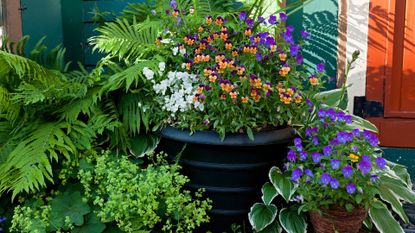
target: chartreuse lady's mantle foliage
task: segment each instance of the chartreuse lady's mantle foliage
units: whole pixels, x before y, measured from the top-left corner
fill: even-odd
[[[168,165],[164,159],[164,155],[149,155],[155,163],[145,167],[136,165],[144,161],[133,162],[125,157],[121,157],[105,152],[101,154],[92,151],[84,155],[78,162],[66,163],[60,173],[62,184],[59,190],[49,193],[43,193],[25,201],[16,207],[13,215],[11,231],[24,233],[47,232],[78,232],[99,233],[105,230],[117,232],[191,232],[201,224],[209,220],[206,212],[210,207],[210,201],[201,199],[201,193],[196,193],[194,199],[189,192],[182,189],[188,179],[179,173],[180,167],[176,165]]]

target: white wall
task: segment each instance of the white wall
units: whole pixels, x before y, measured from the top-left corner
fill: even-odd
[[[369,6],[370,0],[348,0],[347,23],[347,38],[346,53],[347,59],[351,58],[352,54],[355,50],[359,50],[360,54],[359,58],[356,62],[352,71],[351,69],[347,83],[353,85],[348,89],[349,97],[349,109],[352,113],[353,107],[353,102],[354,96],[365,96],[366,79],[367,57],[368,40]]]

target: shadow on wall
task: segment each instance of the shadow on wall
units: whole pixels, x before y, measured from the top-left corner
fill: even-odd
[[[388,13],[387,9],[383,8],[379,6],[373,6],[371,3],[370,8],[370,20],[372,21],[369,26],[369,30],[371,30],[373,36],[369,37],[368,42],[370,46],[380,53],[384,53],[393,48],[387,48],[385,41],[393,42],[393,35],[394,33],[391,29],[390,25],[396,24],[395,23],[392,18],[396,17],[394,13]],[[372,60],[376,60],[380,58],[374,57],[368,57],[367,77],[367,81],[371,81],[372,85],[367,86],[367,92],[375,93],[380,91],[379,88],[384,88],[385,80],[386,75],[391,75],[392,64],[386,64],[386,57],[384,66],[374,66]],[[413,51],[410,49],[415,47],[415,42],[404,38],[404,48],[408,51]],[[402,75],[406,76],[415,77],[415,70],[406,70]],[[409,33],[411,29],[406,26],[404,30]],[[390,47],[397,43],[389,43]],[[379,40],[379,38],[386,38],[383,40]],[[403,37],[399,36],[399,40]]]
[[[338,44],[337,40],[338,34],[338,2],[334,0],[314,0],[290,16],[287,23],[293,25],[297,29],[295,32],[295,36],[298,40],[300,37],[300,30],[303,29],[311,34],[311,38],[309,39],[307,44],[304,48],[303,53],[306,65],[313,67],[322,61],[326,62],[326,73],[331,77],[333,77],[326,87],[329,89],[335,88],[335,81],[337,66],[337,50]],[[288,5],[291,2],[296,2],[294,0],[288,1]]]

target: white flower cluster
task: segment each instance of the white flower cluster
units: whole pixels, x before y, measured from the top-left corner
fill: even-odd
[[[192,107],[193,102],[193,98],[196,93],[196,82],[197,80],[196,75],[183,72],[173,72],[171,71],[167,73],[167,78],[158,83],[153,86],[154,91],[161,96],[160,100],[162,107],[162,109],[172,113],[173,116],[178,111],[182,112],[187,111]],[[202,103],[196,103],[194,107],[202,111],[204,107]]]

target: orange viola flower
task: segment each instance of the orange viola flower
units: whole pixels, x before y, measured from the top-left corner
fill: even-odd
[[[248,28],[249,29],[245,29],[244,34],[249,37],[250,36],[252,35],[252,29]]]
[[[225,56],[223,55],[216,55],[215,58],[215,62],[217,63],[222,62],[225,58]]]
[[[210,55],[205,55],[203,58],[204,62],[209,62],[210,60]]]
[[[253,97],[256,98],[254,97],[258,96],[258,94],[256,90],[252,90],[250,94],[252,98]]]
[[[236,99],[238,95],[238,93],[234,91],[233,91],[229,93],[231,98],[232,99]]]
[[[159,46],[161,45],[161,37],[158,37],[155,42],[156,45]]]
[[[215,75],[210,75],[209,78],[210,83],[211,82],[215,82],[217,80],[217,76]]]
[[[201,33],[204,31],[204,27],[202,26],[201,25],[198,29],[198,32]]]
[[[227,27],[223,26],[222,25],[221,31],[228,31]]]
[[[268,84],[263,84],[263,87],[262,87],[264,91],[264,92],[268,92],[271,88],[272,87]]]
[[[291,96],[294,95],[294,90],[292,88],[288,88],[286,93]]]
[[[198,97],[196,96],[193,97],[193,101],[194,103],[198,102]]]
[[[295,103],[299,104],[300,103],[302,102],[302,96],[298,95],[295,97]]]
[[[215,19],[215,23],[217,26],[221,26],[223,24],[224,20],[221,16],[219,16]]]
[[[238,55],[238,51],[237,50],[233,50],[232,53],[232,57],[237,57]]]
[[[200,54],[201,53],[201,49],[199,48],[195,50],[195,54]]]
[[[190,70],[191,66],[191,63],[187,63],[185,64],[186,70]]]
[[[315,86],[319,84],[319,81],[317,77],[313,76],[311,77],[310,77],[309,81],[312,86]]]
[[[255,54],[257,53],[257,48],[255,46],[251,46],[250,51],[250,53]]]
[[[283,77],[284,77],[290,72],[291,68],[286,66],[285,66],[281,68],[279,72],[279,74]]]
[[[258,95],[254,97],[253,96],[254,102],[259,102],[261,98],[261,97],[262,96]]]
[[[198,86],[197,89],[197,94],[202,94],[204,89],[204,87]]]
[[[241,97],[242,104],[243,103],[248,103],[249,99],[249,97]]]
[[[239,75],[243,75],[245,71],[245,67],[238,67],[237,70],[237,74]]]
[[[173,17],[178,17],[178,16],[180,12],[178,9],[175,9],[172,14]]]
[[[205,21],[207,25],[210,25],[211,24],[213,20],[211,16],[206,17],[206,20]]]
[[[211,75],[212,74],[212,70],[208,69],[204,69],[204,76],[207,77]]]
[[[220,97],[221,100],[226,100],[226,98],[227,98],[225,94],[221,94]]]
[[[226,32],[221,32],[220,37],[223,41],[226,41],[228,38],[228,33]]]
[[[233,46],[231,42],[227,42],[225,43],[225,47],[227,50],[231,50]]]
[[[258,36],[257,35],[254,39],[255,44],[256,43],[260,43],[260,37]]]
[[[282,61],[286,61],[287,55],[284,53],[280,53],[279,55],[279,59]]]
[[[214,39],[218,39],[219,37],[220,36],[216,33],[213,34]]]
[[[271,52],[276,52],[277,50],[277,46],[276,45],[272,45],[270,46]]]

